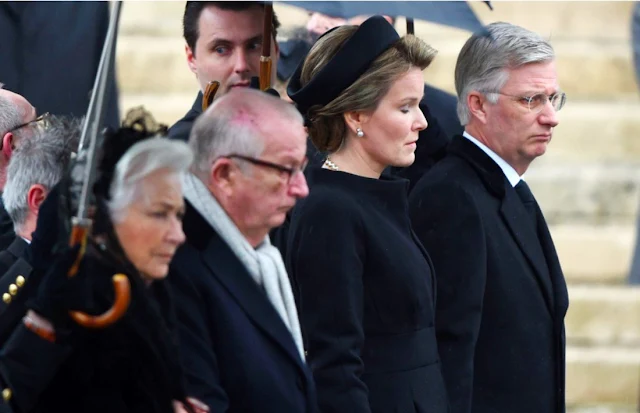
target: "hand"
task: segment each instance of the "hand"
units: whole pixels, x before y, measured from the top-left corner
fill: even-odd
[[[68,271],[76,260],[81,246],[75,246],[55,255],[51,266],[45,274],[40,284],[35,298],[27,303],[27,307],[33,310],[51,322],[56,327],[68,327],[71,322],[67,311],[74,310],[86,310],[92,308],[92,299],[91,278],[84,261],[81,264],[77,275],[71,278],[68,277]]]
[[[209,413],[210,411],[209,407],[204,404],[196,399],[192,398],[187,398],[187,405],[188,403],[189,411],[182,402],[177,401],[173,401],[174,411],[176,413]]]

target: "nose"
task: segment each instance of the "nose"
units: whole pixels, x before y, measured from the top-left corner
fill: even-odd
[[[178,219],[174,217],[174,219],[172,219],[171,226],[167,235],[167,241],[177,246],[178,246],[185,242],[186,238],[185,234],[184,234],[182,226],[182,222]]]
[[[237,73],[243,73],[248,71],[249,70],[249,66],[247,56],[247,52],[242,48],[238,48],[238,50],[236,54],[236,58],[234,67],[234,71]]]
[[[289,194],[299,199],[306,197],[309,193],[309,189],[304,174],[300,171],[295,175],[291,177],[289,188]]]
[[[422,131],[428,127],[428,123],[422,111],[423,110],[418,110],[418,116],[415,122],[414,123],[414,130],[418,131]]]
[[[543,109],[539,114],[538,119],[541,124],[549,126],[553,128],[559,124],[558,115],[557,117],[557,112],[549,100],[545,105]]]

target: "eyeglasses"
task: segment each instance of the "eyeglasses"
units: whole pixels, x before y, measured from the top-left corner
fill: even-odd
[[[235,158],[243,160],[251,163],[255,165],[266,167],[287,174],[287,184],[290,184],[293,177],[299,173],[303,172],[308,164],[308,160],[306,156],[301,165],[292,168],[266,161],[246,156],[234,154],[232,154],[225,157],[230,158]]]
[[[553,107],[556,112],[562,109],[566,102],[567,98],[565,92],[558,92],[551,95],[550,96],[543,93],[539,93],[531,96],[524,96],[512,95],[499,92],[489,92],[491,93],[495,93],[513,98],[518,101],[527,105],[530,112],[537,113],[541,112],[548,102],[550,101]]]
[[[9,130],[7,133],[11,132],[15,132],[17,130],[30,125],[42,124],[46,126],[46,125],[50,119],[51,116],[49,112],[47,112],[30,121],[19,125]]]

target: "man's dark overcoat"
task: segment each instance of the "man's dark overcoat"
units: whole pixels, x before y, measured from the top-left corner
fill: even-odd
[[[437,282],[436,328],[443,373],[454,413],[523,413],[564,412],[565,382],[565,342],[564,319],[568,306],[567,288],[554,246],[545,221],[540,211],[537,228],[518,195],[498,165],[475,144],[458,135],[450,145],[448,155],[420,180],[410,195],[410,213],[414,229],[433,260]]]

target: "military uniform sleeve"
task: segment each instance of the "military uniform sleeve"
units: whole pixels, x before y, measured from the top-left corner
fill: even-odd
[[[58,371],[59,367],[67,360],[73,349],[70,344],[53,343],[43,339],[20,323],[0,352],[0,372],[1,380],[4,386],[3,391],[10,391],[10,396],[9,404],[17,411],[29,411],[34,407],[40,396],[49,385]]]
[[[433,261],[437,283],[436,322],[436,331],[443,376],[445,380],[453,413],[470,413],[473,390],[474,354],[480,326],[487,269],[485,241],[481,218],[473,200],[469,194],[454,184],[447,183],[427,186],[418,184],[410,198],[410,215],[414,230]]]

